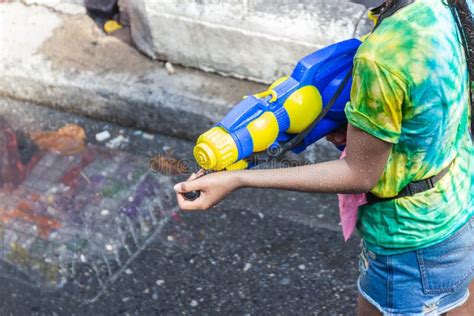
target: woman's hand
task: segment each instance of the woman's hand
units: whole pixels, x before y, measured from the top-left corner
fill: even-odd
[[[237,172],[222,171],[224,172],[217,172],[204,175],[200,172],[192,175],[187,181],[176,184],[174,188],[177,194],[178,204],[182,210],[207,210],[222,200],[228,195],[240,187],[238,178],[236,175]],[[200,191],[200,195],[195,201],[189,201],[184,198],[184,193],[193,191]]]
[[[326,140],[333,143],[336,147],[340,147],[341,146],[346,145],[347,139],[347,125],[344,126],[331,133],[326,136]]]

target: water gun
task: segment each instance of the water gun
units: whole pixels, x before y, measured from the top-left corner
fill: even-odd
[[[194,148],[194,156],[198,164],[206,171],[235,170],[250,168],[258,164],[280,156],[289,149],[298,154],[311,144],[347,123],[344,108],[350,97],[351,78],[354,55],[362,42],[357,39],[350,39],[326,47],[310,54],[299,61],[289,77],[283,77],[275,81],[266,91],[245,97],[218,123],[199,137]],[[192,200],[198,197],[198,192],[185,197]]]

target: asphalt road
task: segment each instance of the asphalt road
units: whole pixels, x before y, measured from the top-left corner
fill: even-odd
[[[344,244],[338,225],[336,200],[334,196],[271,191],[244,190],[208,212],[177,212],[174,200],[170,200],[161,220],[143,235],[143,241],[132,251],[133,255],[111,276],[102,271],[97,272],[104,283],[93,285],[89,273],[79,273],[62,283],[51,286],[31,281],[29,277],[36,274],[34,267],[26,271],[3,255],[0,267],[0,315],[151,315],[155,314],[166,315],[353,315],[355,309],[358,245],[358,239],[354,237]],[[97,132],[108,130],[112,136],[120,134],[129,139],[118,150],[132,154],[145,162],[151,157],[163,151],[170,151],[176,159],[190,158],[192,143],[160,135],[144,135],[139,131],[59,112],[29,104],[0,99],[0,113],[17,131],[34,130],[54,130],[68,123],[78,124],[86,130],[90,146],[104,146],[93,138]],[[168,179],[166,183],[174,183],[186,176],[154,175]],[[2,252],[9,248],[3,244]],[[169,188],[163,188],[163,192],[169,192]],[[83,254],[93,256],[84,250]]]

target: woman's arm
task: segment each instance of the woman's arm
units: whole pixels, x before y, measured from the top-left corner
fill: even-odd
[[[345,193],[356,193],[369,191],[379,181],[386,164],[393,145],[374,137],[349,124],[347,136],[347,154],[344,159],[297,167],[277,169],[249,170],[213,173],[196,179],[193,178],[186,182],[180,183],[175,186],[180,206],[184,210],[199,209],[204,210],[209,208],[217,203],[233,191],[243,187],[268,188],[308,192]],[[201,190],[201,195],[196,201],[186,201],[181,194],[192,190]]]

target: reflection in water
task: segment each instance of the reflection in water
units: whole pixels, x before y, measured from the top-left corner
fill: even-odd
[[[155,238],[165,223],[174,218],[171,179],[163,174],[151,173],[148,169],[148,161],[143,157],[96,145],[80,146],[86,135],[76,136],[83,130],[75,126],[68,126],[55,132],[32,133],[28,136],[19,137],[4,120],[0,121],[0,261],[17,269],[15,277],[27,282],[50,289],[68,287],[88,293],[88,298],[100,293],[124,271],[126,267],[140,252],[151,239]]]

